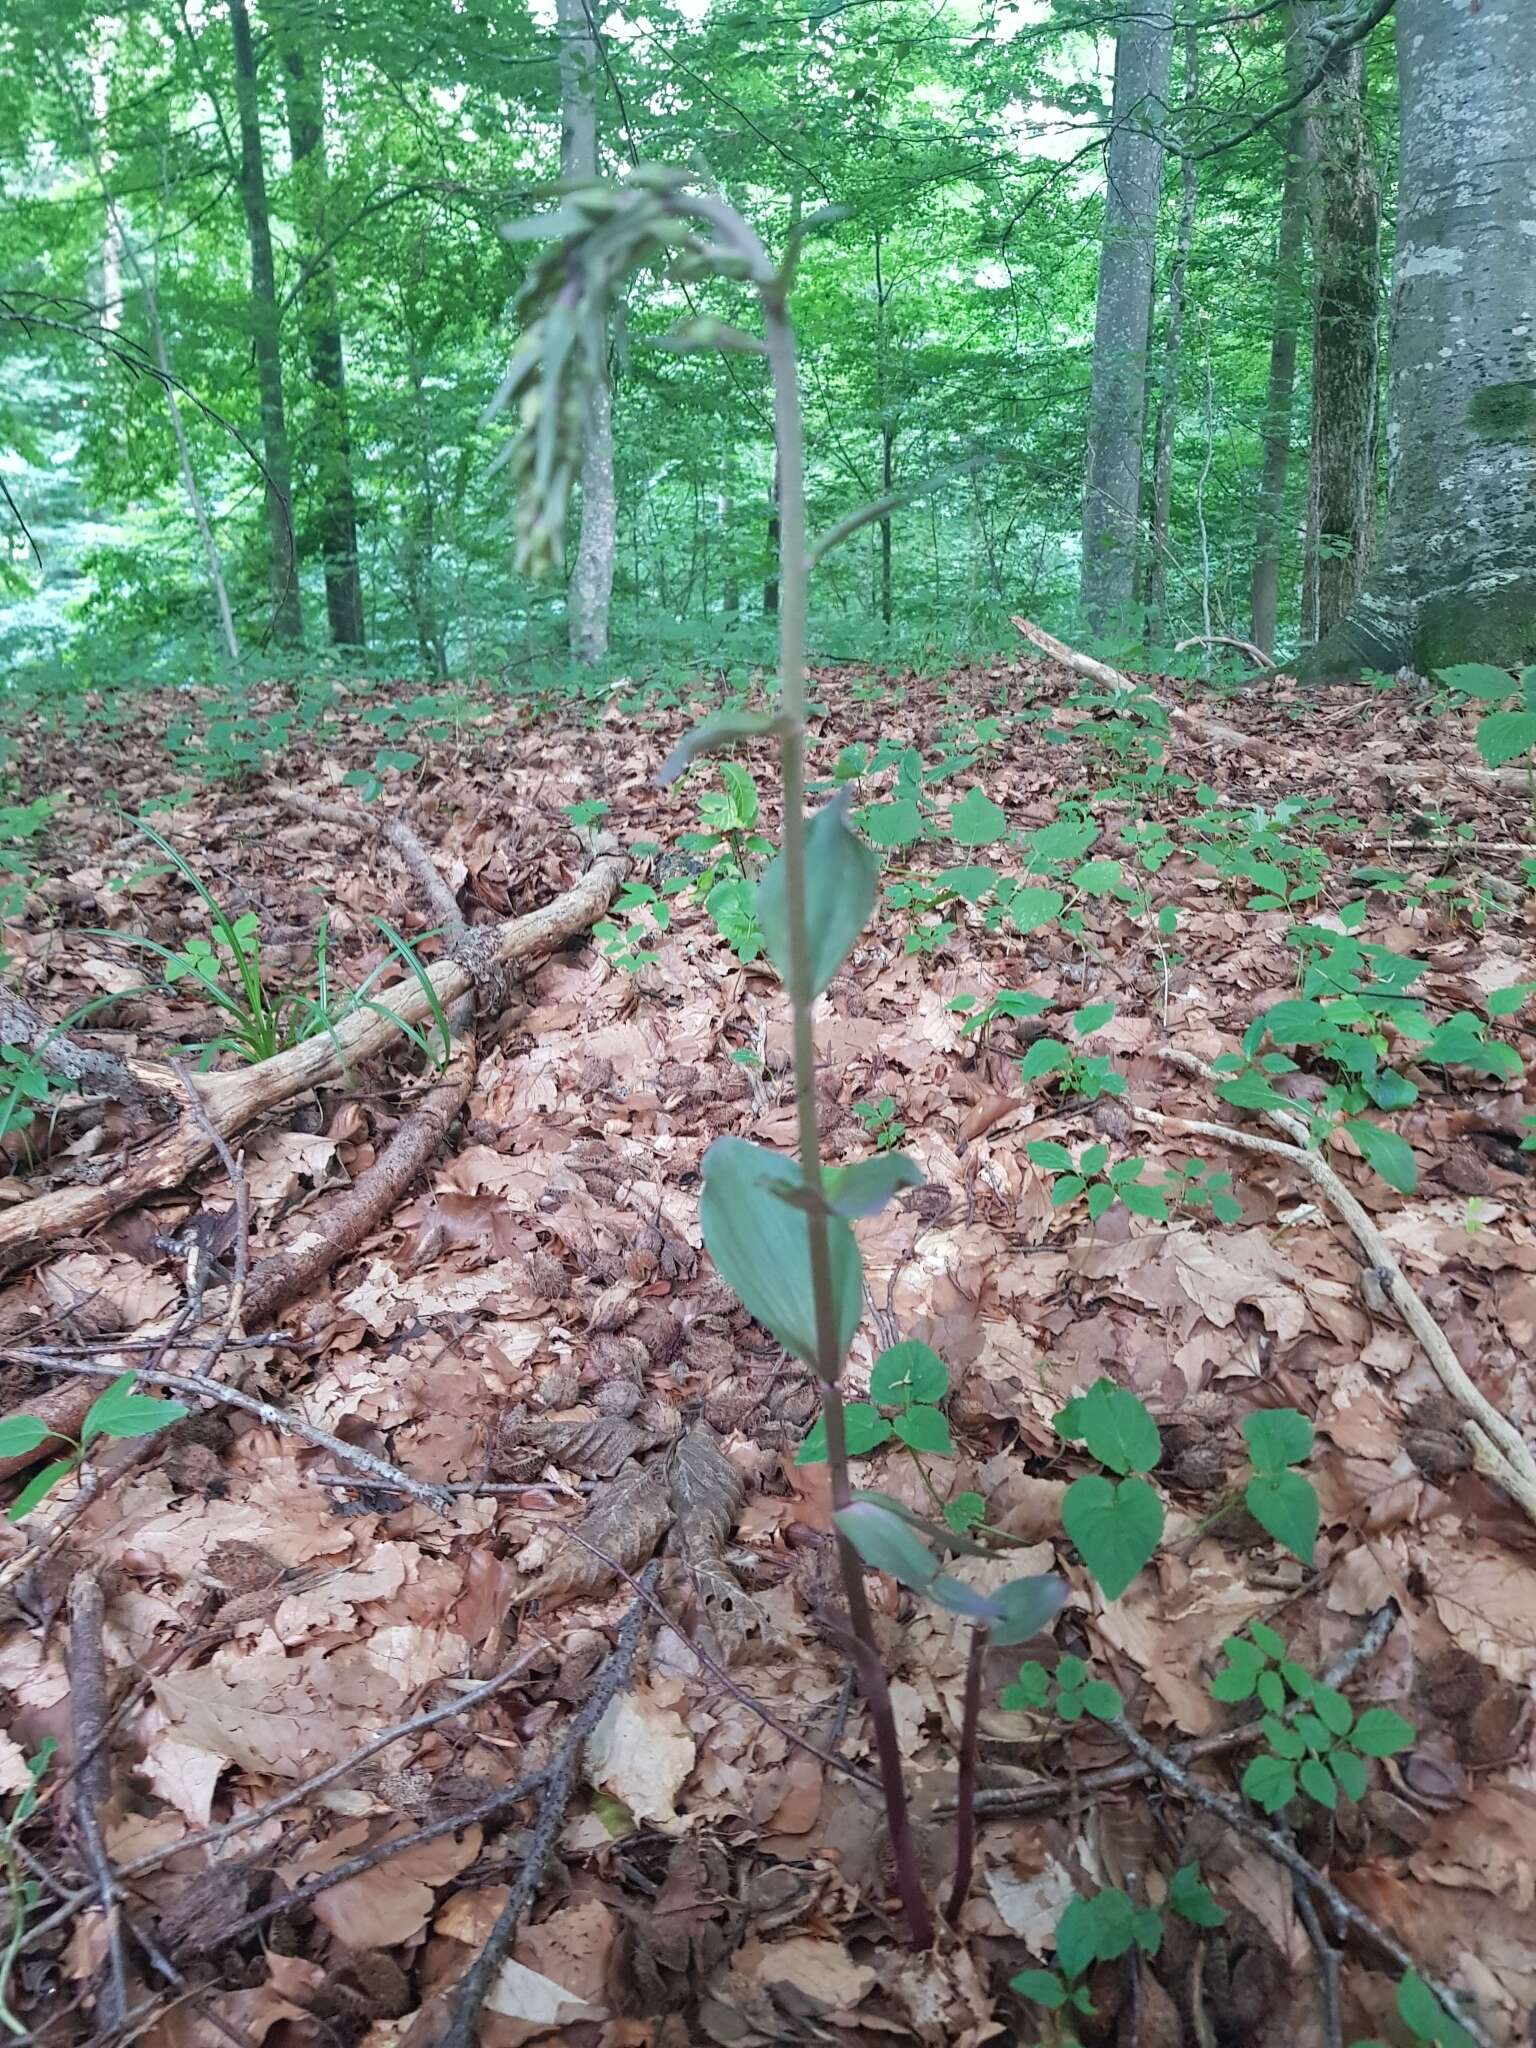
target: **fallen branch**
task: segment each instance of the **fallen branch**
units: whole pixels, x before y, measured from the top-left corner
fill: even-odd
[[[455,1496],[448,1488],[414,1478],[394,1464],[328,1434],[290,1410],[280,1408],[202,1374],[140,1368],[134,1373],[138,1383],[199,1397],[239,1409],[281,1433],[295,1436],[363,1474],[374,1484],[419,1501],[445,1516],[451,1510]],[[112,1380],[120,1377],[120,1367],[106,1361],[77,1359],[61,1362],[64,1371],[92,1379]],[[91,1389],[86,1387],[86,1407],[90,1405]]]
[[[1239,651],[1260,670],[1268,671],[1271,667],[1270,658],[1253,643],[1240,637],[1222,634],[1203,634],[1188,637],[1176,643],[1174,653],[1182,653],[1195,646],[1227,646]]]
[[[1284,1836],[1260,1822],[1250,1810],[1192,1777],[1185,1767],[1150,1742],[1120,1715],[1107,1723],[1149,1772],[1223,1821],[1228,1828],[1285,1867],[1293,1877],[1326,1902],[1338,1926],[1350,1928],[1388,1958],[1403,1972],[1415,1971],[1480,2048],[1497,2048],[1491,2037],[1454,1991],[1428,1973],[1406,1948],[1346,1896]]]
[[[295,1245],[260,1262],[251,1278],[246,1295],[246,1318],[259,1324],[269,1321],[292,1302],[304,1296],[398,1206],[428,1164],[468,1099],[477,1067],[473,1046],[460,1042],[432,1089],[414,1105],[371,1166],[327,1207],[317,1222],[308,1222]]]
[[[174,1087],[143,1062],[131,1065],[107,1053],[78,1045],[61,1026],[50,1025],[23,997],[13,991],[0,991],[0,1045],[19,1046],[34,1054],[46,1070],[74,1082],[93,1093],[126,1105],[152,1108],[166,1116],[174,1109]]]
[[[79,1772],[75,1786],[74,1813],[83,1856],[92,1879],[91,1890],[102,1912],[107,1939],[106,1971],[98,2008],[98,2034],[107,2034],[122,2024],[129,2007],[126,1947],[120,1905],[119,1883],[107,1853],[98,1814],[109,1792],[109,1758],[102,1735],[109,1712],[102,1635],[105,1602],[96,1572],[86,1568],[75,1575],[68,1590],[70,1717],[74,1754],[91,1759]]]
[[[1139,687],[1131,678],[1112,666],[1075,650],[1023,617],[1011,616],[1010,623],[1027,640],[1059,665],[1118,694],[1131,693]],[[1229,726],[1197,716],[1177,706],[1165,706],[1166,714],[1172,725],[1191,734],[1199,743],[1221,745],[1263,761],[1268,759],[1270,750],[1262,743]]]
[[[1282,1111],[1261,1111],[1269,1125],[1284,1132],[1288,1142],[1267,1138],[1241,1128],[1138,1108],[1135,1116],[1161,1128],[1173,1123],[1197,1135],[1281,1161],[1308,1177],[1353,1233],[1383,1289],[1419,1343],[1442,1385],[1468,1418],[1464,1426],[1477,1470],[1504,1490],[1536,1523],[1536,1456],[1519,1431],[1477,1388],[1370,1217],[1318,1150],[1309,1147],[1307,1126]],[[1182,1070],[1211,1081],[1211,1070],[1195,1056],[1179,1049],[1165,1049],[1164,1057]]]
[[[523,1916],[537,1894],[548,1858],[569,1801],[585,1744],[612,1701],[628,1683],[661,1564],[655,1560],[639,1575],[639,1594],[620,1623],[616,1647],[597,1677],[590,1695],[573,1718],[559,1750],[548,1769],[530,1841],[521,1870],[486,1941],[459,1983],[453,2011],[439,2048],[475,2048],[481,2011],[497,1970]]]
[[[334,1029],[253,1066],[199,1077],[196,1084],[209,1124],[226,1137],[291,1098],[344,1077],[394,1040],[402,1023],[420,1027],[434,1017],[433,1000],[446,1011],[474,987],[474,975],[456,959],[437,961],[428,975],[433,997],[416,981],[390,991],[390,1008],[358,1009]],[[177,1184],[209,1157],[213,1149],[205,1129],[186,1117],[162,1141],[145,1148],[97,1185],[55,1190],[0,1213],[0,1267],[17,1265],[67,1234],[93,1228],[146,1195]],[[621,856],[601,856],[571,888],[537,910],[485,930],[490,964],[505,964],[547,951],[590,926],[611,902],[628,867]]]

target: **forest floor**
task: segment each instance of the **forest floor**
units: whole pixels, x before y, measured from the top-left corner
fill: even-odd
[[[722,1133],[793,1147],[786,1004],[765,962],[737,959],[692,889],[708,762],[664,792],[650,778],[698,709],[677,689],[528,704],[469,689],[392,724],[397,686],[333,703],[323,726],[151,817],[232,916],[255,912],[266,984],[305,986],[322,915],[335,987],[385,962],[388,1003],[413,987],[373,919],[442,954],[441,919],[364,812],[407,816],[472,926],[535,910],[581,881],[595,825],[670,912],[658,931],[639,890],[599,944],[577,931],[510,985],[483,976],[465,1102],[423,1173],[300,1300],[238,1339],[229,1282],[318,1230],[438,1081],[406,1039],[239,1130],[229,1172],[180,1177],[81,1232],[12,1247],[0,1304],[0,1413],[24,1416],[91,1369],[215,1375],[269,1406],[265,1417],[185,1390],[189,1421],[103,1450],[0,1536],[0,1816],[52,1737],[34,1811],[0,1838],[26,1925],[6,2004],[33,2039],[425,2048],[449,2037],[465,1973],[526,1870],[543,1876],[479,2014],[486,2045],[1066,2040],[1008,1981],[1049,1961],[1072,1896],[1114,1886],[1157,1907],[1175,1870],[1197,1863],[1221,1924],[1166,1917],[1158,1952],[1096,1963],[1081,2039],[1130,2047],[1536,2038],[1536,1527],[1486,1477],[1381,1265],[1294,1160],[1184,1130],[1181,1119],[1275,1135],[1168,1054],[1211,1062],[1298,984],[1298,921],[1416,958],[1412,998],[1514,1045],[1523,1080],[1395,1053],[1418,1093],[1392,1112],[1391,1186],[1344,1139],[1327,1155],[1479,1391],[1530,1441],[1536,1434],[1535,986],[1534,954],[1536,830],[1520,790],[1476,779],[1468,721],[1403,694],[1158,691],[1260,744],[1179,726],[1150,774],[1146,731],[1048,662],[1025,661],[924,678],[818,671],[814,767],[889,742],[859,802],[920,801],[923,837],[886,853],[885,896],[820,1008],[820,1100],[831,1159],[898,1135],[922,1181],[858,1228],[868,1297],[849,1380],[899,1337],[925,1340],[948,1369],[948,1456],[888,1440],[858,1460],[859,1480],[925,1512],[974,1494],[995,1549],[953,1566],[970,1583],[1059,1568],[1073,1589],[1050,1638],[986,1655],[978,1867],[955,1930],[913,1956],[894,1901],[865,1710],[841,1642],[825,1465],[794,1461],[819,1408],[815,1385],[733,1301],[700,1247],[700,1155]],[[124,815],[186,786],[188,697],[144,697],[126,718],[24,741],[25,793],[56,799],[4,937],[14,986],[51,1022],[116,992],[79,1041],[146,1062],[218,1030],[193,974],[167,983],[132,934],[177,950],[210,931],[203,901]],[[1482,2036],[1406,2031],[1393,2009],[1400,1968],[1299,1901],[1291,1872],[1173,1784],[1137,1777],[1114,1727],[998,1702],[1023,1659],[1085,1658],[1159,1752],[1235,1729],[1197,1774],[1230,1793],[1253,1744],[1254,1706],[1211,1697],[1223,1640],[1258,1620],[1315,1673],[1360,1649],[1346,1691],[1412,1723],[1412,1745],[1372,1765],[1365,1798],[1280,1816],[1345,1898],[1477,2014]],[[1061,1405],[1103,1376],[1136,1393],[1161,1427],[1162,1547],[1118,1599],[1105,1600],[1062,1530],[1062,1495],[1093,1463],[1052,1429]],[[967,1625],[871,1576],[930,1896],[948,1890]],[[62,1096],[13,1137],[0,1211],[93,1186],[166,1131],[141,1105]],[[1321,1533],[1309,1568],[1234,1504],[1251,1413],[1284,1406],[1310,1418]],[[1236,1220],[1167,1196],[1163,1215],[1053,1201],[1036,1142],[1142,1159],[1147,1186],[1190,1159],[1230,1175]],[[1029,834],[1075,819],[1091,826],[1054,881],[1075,929],[1001,914]],[[1304,1044],[1282,1090],[1314,1108],[1337,1073]],[[1022,1080],[1020,1055],[1054,1034],[1077,1064]],[[292,809],[294,795],[355,806],[356,828]],[[774,774],[748,747],[771,840]],[[999,990],[1044,999],[1003,1009],[966,1031]],[[1339,2016],[1319,1997],[1342,1952]]]

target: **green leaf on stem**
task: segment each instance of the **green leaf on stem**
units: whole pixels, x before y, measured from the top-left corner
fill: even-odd
[[[746,1308],[791,1354],[813,1367],[816,1362],[816,1334],[808,1237],[809,1219],[780,1197],[804,1185],[796,1162],[745,1139],[717,1138],[704,1155],[700,1218],[705,1244],[720,1274]],[[861,1268],[856,1241],[845,1219],[826,1217],[835,1319],[834,1350],[839,1363],[845,1354],[861,1314]]]
[[[1395,1754],[1409,1747],[1415,1734],[1412,1725],[1392,1710],[1384,1707],[1367,1708],[1360,1714],[1349,1737],[1350,1745],[1361,1754],[1378,1758]]]
[[[843,1412],[846,1455],[850,1457],[864,1455],[891,1440],[893,1433],[892,1424],[868,1403],[844,1403]],[[824,1414],[818,1417],[797,1451],[795,1461],[797,1467],[826,1462],[829,1454],[827,1424]]]
[[[833,1518],[838,1529],[868,1566],[883,1571],[914,1591],[925,1592],[938,1574],[938,1563],[916,1532],[899,1516],[870,1499],[857,1499],[845,1508],[836,1511]]]
[[[963,800],[951,806],[951,836],[956,844],[971,846],[988,845],[1003,836],[1007,828],[1006,813],[978,786],[973,786]]]
[[[1414,2032],[1419,2040],[1436,2048],[1475,2048],[1472,2035],[1448,2014],[1441,2002],[1417,1972],[1409,1970],[1400,1981],[1396,1995],[1397,2014]]]
[[[808,1001],[821,994],[830,983],[867,922],[874,905],[879,875],[879,858],[848,828],[846,797],[838,797],[810,818],[805,825],[806,915],[809,949],[810,984],[803,997]],[[788,924],[784,856],[781,850],[764,872],[757,889],[757,913],[767,951],[794,998],[800,993],[790,986]]]
[[[678,779],[695,759],[717,753],[746,739],[782,730],[778,715],[763,713],[721,713],[708,718],[683,736],[672,749],[654,779],[657,786],[664,787]]]
[[[1411,1146],[1397,1133],[1363,1118],[1345,1121],[1342,1127],[1355,1141],[1363,1157],[1379,1176],[1400,1193],[1412,1193],[1416,1186],[1416,1166]]]
[[[132,1392],[135,1375],[130,1371],[112,1382],[94,1402],[84,1418],[80,1440],[83,1447],[100,1434],[116,1440],[151,1435],[188,1415],[189,1411],[182,1403]]]
[[[1226,1915],[1216,1904],[1200,1875],[1198,1865],[1191,1863],[1177,1869],[1169,1883],[1167,1904],[1186,1920],[1200,1927],[1212,1928],[1223,1924]]]
[[[1063,1526],[1106,1599],[1117,1599],[1155,1552],[1163,1530],[1164,1510],[1156,1490],[1144,1480],[1133,1476],[1116,1484],[1098,1474],[1080,1478],[1068,1488],[1062,1503]]]
[[[1010,1581],[994,1589],[989,1598],[995,1617],[991,1626],[992,1639],[1003,1647],[1025,1642],[1042,1631],[1062,1609],[1070,1593],[1068,1582],[1058,1574],[1042,1574]]]
[[[952,1455],[954,1448],[947,1420],[939,1409],[924,1405],[913,1405],[897,1416],[894,1422],[895,1435],[913,1451],[945,1456]]]
[[[1309,1566],[1313,1561],[1319,1522],[1318,1494],[1306,1478],[1293,1471],[1260,1474],[1249,1480],[1244,1492],[1245,1504],[1254,1518],[1281,1546]]]
[[[1279,1812],[1296,1794],[1296,1774],[1294,1764],[1272,1754],[1263,1753],[1251,1759],[1242,1776],[1241,1788],[1245,1796],[1269,1814]]]
[[[35,1416],[19,1415],[0,1421],[0,1457],[24,1456],[47,1441],[54,1434],[47,1423]]]
[[[1118,1474],[1149,1471],[1157,1464],[1161,1451],[1159,1430],[1139,1398],[1103,1376],[1085,1394],[1069,1400],[1054,1418],[1053,1428],[1064,1441],[1083,1442],[1094,1459]]]
[[[6,1519],[14,1523],[21,1519],[43,1500],[56,1484],[75,1470],[78,1461],[73,1455],[50,1462],[31,1478],[8,1509]]]
[[[873,1401],[885,1406],[910,1406],[916,1403],[936,1403],[948,1391],[949,1381],[943,1362],[929,1346],[917,1340],[908,1339],[889,1346],[876,1360],[870,1373],[870,1394]]]
[[[882,1210],[900,1188],[922,1184],[922,1172],[908,1155],[892,1151],[845,1166],[823,1169],[824,1204],[835,1215],[850,1218],[870,1217]]]
[[[1241,1426],[1254,1470],[1259,1473],[1274,1473],[1304,1461],[1311,1451],[1314,1437],[1313,1425],[1297,1411],[1289,1408],[1254,1412],[1245,1418]]]

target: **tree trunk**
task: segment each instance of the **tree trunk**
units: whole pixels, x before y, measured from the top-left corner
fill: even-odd
[[[244,0],[229,0],[240,145],[239,182],[250,247],[252,288],[252,336],[259,392],[265,468],[273,636],[282,644],[298,645],[303,636],[292,513],[291,463],[283,396],[275,275],[260,124],[259,96],[249,14]]]
[[[1309,114],[1304,106],[1293,113],[1285,130],[1270,361],[1263,430],[1263,462],[1256,514],[1251,606],[1253,643],[1265,653],[1273,655],[1278,619],[1279,577],[1284,544],[1286,500],[1302,299],[1303,257],[1312,137]],[[1288,89],[1300,84],[1304,49],[1292,11],[1286,70]]]
[[[296,210],[302,227],[306,279],[298,299],[316,397],[316,468],[321,508],[320,526],[328,622],[332,640],[337,646],[364,647],[365,633],[342,331],[334,265],[329,249],[329,185],[324,136],[323,68],[318,51],[311,55],[303,46],[300,9],[288,28],[283,47],[284,97],[294,176]]]
[[[1146,634],[1150,645],[1160,644],[1167,598],[1173,452],[1177,422],[1187,271],[1198,202],[1198,164],[1187,154],[1181,161],[1181,208],[1167,290],[1167,320],[1154,441],[1153,494],[1146,589]],[[1185,30],[1183,106],[1187,114],[1195,108],[1199,90],[1199,31],[1191,22]]]
[[[1401,168],[1387,402],[1388,512],[1380,551],[1365,588],[1336,635],[1301,666],[1308,676],[1338,676],[1410,666],[1422,673],[1464,660],[1513,665],[1536,660],[1536,332],[1531,285],[1536,181],[1536,47],[1527,10],[1507,3],[1451,8],[1441,0],[1400,0],[1397,24],[1402,127]]]
[[[881,495],[889,495],[893,486],[895,433],[891,417],[889,400],[886,308],[889,295],[885,281],[882,257],[882,235],[877,227],[873,246],[877,323],[877,397],[881,428]],[[889,628],[893,613],[892,542],[892,517],[887,512],[879,520],[879,608],[882,621]]]
[[[1373,530],[1380,279],[1378,186],[1365,122],[1363,44],[1356,42],[1334,56],[1311,107],[1316,150],[1313,190],[1314,296],[1311,457],[1304,611],[1308,639],[1320,640],[1333,629],[1361,588]],[[1315,22],[1330,11],[1332,0],[1308,0],[1307,15]]]
[[[1081,604],[1092,632],[1120,636],[1136,631],[1135,598],[1148,339],[1155,274],[1156,229],[1164,152],[1160,137],[1171,65],[1172,16],[1124,18],[1117,41],[1092,371],[1087,466],[1082,525]]]
[[[402,560],[406,589],[424,669],[440,681],[447,674],[446,645],[438,614],[435,589],[436,493],[433,472],[434,436],[425,383],[425,367],[414,336],[407,334],[407,361],[417,429],[420,487],[416,511],[405,533]]]
[[[768,567],[764,575],[762,590],[762,610],[765,617],[777,616],[779,609],[779,580],[776,566],[779,558],[780,520],[779,508],[780,496],[780,474],[778,456],[775,450],[772,483],[772,491],[767,528]]]
[[[581,480],[580,534],[567,588],[570,652],[577,662],[592,667],[607,657],[616,542],[616,506],[611,386],[605,375],[592,391],[586,425]],[[568,179],[592,179],[597,173],[596,77],[600,56],[587,0],[557,0],[562,112],[562,175]]]

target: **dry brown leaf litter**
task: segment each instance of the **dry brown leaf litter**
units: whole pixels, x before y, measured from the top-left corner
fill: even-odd
[[[667,1545],[666,1624],[592,1744],[542,1897],[487,1998],[486,2043],[1031,2039],[1006,1978],[1043,1951],[1067,1897],[1198,1853],[1230,1916],[1199,1965],[1201,2022],[1221,2040],[1316,2040],[1311,1955],[1283,1872],[1136,1791],[988,1823],[959,1947],[912,1960],[890,1920],[876,1809],[814,1750],[868,1764],[859,1707],[844,1692],[821,1470],[792,1465],[815,1393],[734,1306],[699,1251],[697,1163],[721,1131],[791,1144],[785,1016],[770,976],[733,960],[700,914],[678,905],[655,967],[630,979],[585,946],[549,959],[490,1026],[455,1150],[319,1292],[282,1318],[292,1344],[249,1360],[248,1386],[422,1479],[522,1489],[461,1498],[448,1518],[339,1480],[320,1452],[235,1416],[107,1492],[74,1527],[54,1578],[87,1557],[106,1574],[110,1670],[127,1707],[115,1736],[107,1844],[115,1863],[162,1858],[129,1882],[134,1915],[172,1947],[193,1988],[145,2036],[165,2048],[225,2038],[414,2048],[495,1917],[520,1854],[517,1813],[413,1847],[222,1949],[219,1931],[278,1891],[470,1808],[552,1752],[631,1595],[621,1576]],[[872,1305],[850,1363],[855,1383],[892,1335],[924,1336],[949,1363],[957,1457],[928,1461],[940,1493],[977,1488],[1030,1569],[1057,1559],[1064,1460],[1049,1425],[1062,1400],[1104,1371],[1134,1388],[1164,1422],[1169,1528],[1155,1564],[1111,1607],[1080,1576],[1057,1642],[1096,1656],[1148,1730],[1171,1741],[1225,1725],[1205,1686],[1220,1637],[1255,1614],[1273,1619],[1320,1666],[1390,1597],[1404,1614],[1361,1685],[1415,1721],[1416,1745],[1310,1848],[1354,1901],[1471,1993],[1512,2043],[1536,1996],[1529,1916],[1536,1901],[1536,1559],[1526,1526],[1467,1471],[1433,1377],[1343,1233],[1280,1171],[1233,1153],[1242,1225],[1062,1224],[1023,1148],[1029,1134],[1186,1154],[1109,1101],[1063,1112],[1017,1080],[1017,1043],[961,1041],[948,998],[1006,987],[1120,1007],[1103,1040],[1129,1078],[1129,1102],[1211,1116],[1203,1091],[1158,1060],[1164,1042],[1210,1058],[1291,985],[1285,915],[1243,912],[1221,880],[1181,853],[1161,877],[1182,913],[1164,1032],[1161,968],[1141,926],[1110,908],[1090,950],[961,927],[935,957],[903,955],[904,921],[883,911],[824,1005],[822,1101],[834,1156],[864,1149],[852,1102],[892,1094],[926,1185],[859,1229]],[[556,894],[582,858],[561,806],[600,795],[622,840],[666,841],[693,823],[691,788],[659,796],[645,782],[682,720],[521,723],[493,706],[466,747],[428,754],[411,795],[416,823],[471,916],[504,917]],[[1421,1186],[1406,1199],[1356,1170],[1351,1181],[1481,1388],[1530,1432],[1536,1221],[1513,1135],[1529,1101],[1480,1083],[1428,1090],[1400,1125],[1417,1150]],[[1465,743],[1451,725],[1405,739],[1395,703],[1274,696],[1223,709],[1269,747],[1264,761],[1179,748],[1179,764],[1243,802],[1313,792],[1400,826],[1394,860],[1415,872],[1460,865],[1503,884],[1476,933],[1442,903],[1373,922],[1371,936],[1429,959],[1431,999],[1452,1007],[1532,971],[1517,855],[1468,855],[1377,766]],[[108,741],[39,760],[39,786],[68,789],[47,879],[6,937],[32,1002],[51,1017],[124,980],[121,958],[86,929],[189,930],[186,898],[144,864],[97,792],[160,795],[166,762]],[[323,893],[343,974],[356,980],[379,955],[371,915],[419,932],[427,921],[406,877],[304,820],[271,828],[258,785],[235,800],[202,793],[172,819],[210,884],[299,963]],[[155,1240],[228,1194],[215,1177],[127,1213],[0,1294],[6,1342],[103,1340],[163,1320],[180,1302],[180,1273]],[[306,1211],[371,1164],[417,1086],[396,1060],[246,1141],[257,1257],[303,1234]],[[932,1888],[944,1882],[963,1646],[957,1626],[878,1581],[876,1603]],[[1324,1538],[1315,1579],[1241,1524],[1202,1525],[1241,1456],[1236,1423],[1255,1405],[1297,1405],[1317,1420]],[[68,1716],[55,1583],[31,1583],[0,1639],[0,1783]],[[525,1674],[484,1707],[439,1722],[208,1857],[177,1840],[251,1809],[525,1653]],[[1025,1786],[1118,1761],[1116,1743],[991,1706],[985,1722],[987,1783]],[[51,2041],[89,2036],[104,1940],[86,1909],[22,1965]],[[826,675],[824,749],[884,732],[922,743],[936,724],[932,678],[874,709]],[[1047,821],[1075,749],[1015,747],[976,771],[1015,825]],[[97,1168],[143,1121],[114,1104],[63,1129],[48,1168],[5,1183],[4,1200]],[[1183,1932],[1137,2006],[1142,2042],[1196,2038]],[[152,1056],[203,1021],[157,996],[115,1012],[112,1050]],[[374,744],[362,725],[322,762],[283,760],[274,780],[325,797]],[[1386,2030],[1391,1984],[1351,1954],[1344,1975],[1351,2031]],[[946,678],[948,716],[987,709],[1008,669]],[[883,1452],[863,1462],[869,1483],[925,1507],[911,1462]],[[1487,843],[1520,830],[1484,790],[1450,799]],[[1121,1975],[1094,1979],[1106,2041],[1126,2001]],[[8,1403],[48,1380],[38,1368],[5,1367]],[[67,1883],[77,1866],[62,1818],[49,1857]],[[1018,1658],[990,1653],[990,1702]]]

